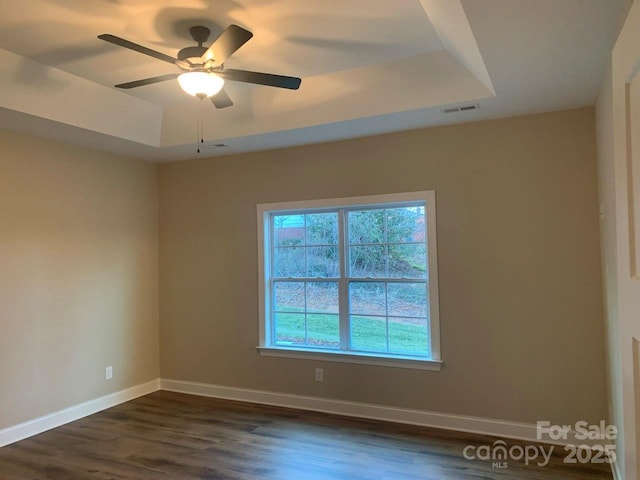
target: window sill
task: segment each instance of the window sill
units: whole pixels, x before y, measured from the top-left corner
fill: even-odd
[[[261,356],[279,357],[347,363],[401,368],[416,369],[436,371],[440,371],[443,362],[438,360],[430,360],[416,357],[383,356],[376,354],[359,353],[330,350],[313,350],[277,347],[257,346]]]

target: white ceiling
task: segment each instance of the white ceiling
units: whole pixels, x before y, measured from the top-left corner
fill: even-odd
[[[320,142],[399,130],[593,105],[626,0],[328,0],[309,2],[294,0],[67,0],[1,0],[0,5],[0,128],[22,131],[144,159],[160,161],[196,158],[197,122],[203,121],[205,142],[201,157]],[[233,22],[253,32],[255,36],[225,63],[226,67],[302,77],[301,90],[294,91],[230,82],[224,87],[236,105],[217,111],[210,103],[186,96],[174,80],[125,91],[111,87],[115,84],[179,71],[168,63],[100,41],[96,35],[110,33],[174,56],[181,47],[194,44],[187,31],[191,25],[205,25],[213,30],[212,39]],[[479,104],[478,111],[444,114],[441,108],[460,104]]]

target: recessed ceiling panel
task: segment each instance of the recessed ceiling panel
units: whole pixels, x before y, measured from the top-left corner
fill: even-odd
[[[481,110],[466,118],[480,119],[593,104],[624,0],[339,0],[312,1],[280,0],[5,0],[0,3],[0,52],[10,60],[0,65],[0,111],[7,117],[13,111],[30,115],[56,122],[56,132],[66,125],[76,128],[63,138],[81,137],[83,129],[114,138],[100,145],[122,142],[120,152],[135,142],[158,149],[158,158],[178,158],[186,152],[182,146],[192,141],[195,122],[204,120],[208,137],[232,141],[231,152],[272,146],[344,138],[345,130],[331,125],[348,125],[355,135],[460,121],[465,117],[441,117],[440,107],[470,101],[481,103]],[[223,110],[185,95],[174,80],[125,91],[115,89],[112,85],[180,71],[174,65],[101,41],[96,36],[108,32],[172,56],[182,47],[194,44],[188,33],[190,26],[203,25],[212,30],[211,42],[230,24],[237,24],[253,32],[254,37],[227,60],[224,68],[254,70],[303,78],[300,90],[294,91],[230,82],[224,87],[235,105]],[[303,141],[286,132],[302,132]],[[130,148],[133,156],[141,151],[148,149]],[[4,117],[2,125],[12,125]]]

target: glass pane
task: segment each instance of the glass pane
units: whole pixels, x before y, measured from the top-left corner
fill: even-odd
[[[274,272],[276,277],[305,277],[305,247],[280,247],[274,249]]]
[[[306,215],[306,239],[308,245],[320,244],[325,245],[338,245],[338,214],[334,212],[332,213],[310,214]]]
[[[320,348],[338,348],[340,344],[339,335],[339,316],[328,314],[307,314],[308,336],[308,346]]]
[[[338,246],[333,246],[331,247],[307,247],[307,261],[308,277],[315,277],[334,278],[339,277],[338,250]]]
[[[386,277],[386,260],[385,247],[381,245],[379,246],[360,246],[350,247],[349,253],[350,271],[350,276],[366,278],[367,277]]]
[[[426,278],[427,274],[426,252],[426,248],[425,244],[392,244],[388,246],[389,268],[389,278]]]
[[[366,210],[364,211],[356,211],[348,212],[349,244],[359,244],[382,243],[385,241],[384,228],[384,210]]]
[[[422,283],[388,283],[387,288],[388,314],[392,316],[421,317],[427,317],[427,306],[426,285]]]
[[[428,345],[428,327],[426,319],[418,319],[389,317],[389,351],[392,353],[430,356]]]
[[[276,343],[280,345],[305,345],[305,314],[289,313],[275,313],[275,333]]]
[[[387,315],[387,310],[385,288],[385,283],[360,283],[352,282],[350,285],[350,295],[349,299],[350,307],[350,313],[354,314],[371,315]]]
[[[305,304],[305,292],[304,283],[300,282],[275,282],[275,301],[274,310],[281,312],[304,312]]]
[[[387,352],[387,347],[386,318],[377,317],[351,316],[351,347],[353,350],[368,351],[378,351]]]
[[[274,235],[274,240],[275,246],[292,246],[303,245],[305,242],[305,232],[304,215],[278,215],[273,217]]]
[[[339,310],[338,289],[338,282],[309,282],[306,286],[306,304],[307,312],[322,313],[331,313],[338,314]]]
[[[389,209],[386,210],[387,220],[387,242],[425,242],[425,223],[424,206],[420,207],[408,207]]]

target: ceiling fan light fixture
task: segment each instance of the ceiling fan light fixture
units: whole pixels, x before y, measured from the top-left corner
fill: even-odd
[[[187,94],[203,99],[209,97],[214,107],[221,110],[234,104],[223,88],[226,79],[236,82],[297,90],[301,83],[301,78],[244,70],[223,70],[224,61],[229,58],[253,36],[252,32],[233,24],[228,26],[208,48],[203,46],[211,33],[209,28],[202,26],[194,26],[188,30],[198,46],[188,46],[179,50],[176,58],[111,34],[98,35],[99,39],[117,46],[155,58],[176,66],[185,73],[167,74],[114,85],[120,89],[130,89],[177,79],[181,87]]]
[[[178,76],[178,81],[182,89],[188,94],[200,98],[211,97],[218,93],[222,88],[224,84],[224,80],[220,77],[212,73],[203,72],[199,72],[187,72]]]

